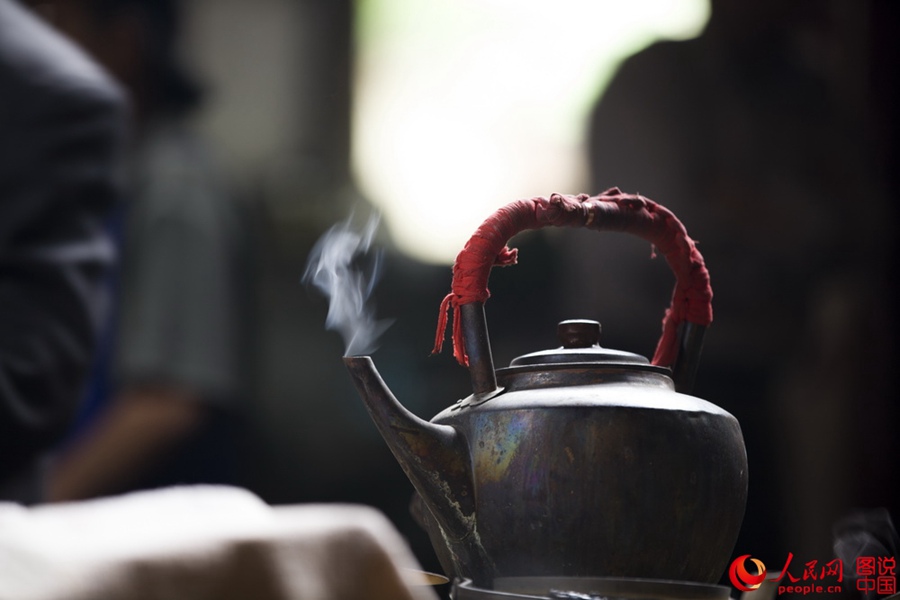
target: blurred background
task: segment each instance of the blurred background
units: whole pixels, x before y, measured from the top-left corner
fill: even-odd
[[[237,424],[224,439],[234,468],[212,479],[244,485],[272,503],[340,501],[375,504],[395,521],[428,569],[439,570],[427,540],[407,514],[412,489],[378,435],[342,368],[340,337],[324,329],[326,302],[300,283],[307,255],[319,235],[352,213],[381,212],[385,270],[375,301],[379,317],[396,319],[374,357],[382,375],[405,406],[426,418],[469,393],[468,374],[447,356],[429,357],[440,300],[450,287],[450,263],[478,224],[496,208],[519,197],[599,191],[612,186],[644,194],[673,209],[699,243],[711,271],[716,311],[696,393],[738,415],[748,442],[751,493],[744,532],[735,550],[780,566],[790,551],[800,560],[830,560],[831,523],[861,505],[900,508],[897,434],[897,188],[897,3],[886,0],[835,0],[743,3],[736,0],[667,0],[516,2],[508,0],[184,0],[175,53],[203,90],[203,101],[190,115],[191,128],[212,148],[222,183],[239,204],[241,328],[232,406]],[[521,236],[520,265],[493,275],[488,313],[498,366],[521,354],[555,345],[555,323],[565,318],[595,318],[604,322],[605,345],[651,354],[673,279],[662,261],[649,261],[650,249],[634,240],[565,231]],[[215,463],[226,455],[197,448]]]
[[[265,2],[251,9],[238,3],[189,1],[184,4],[190,15],[185,50],[216,91],[200,120],[202,128],[220,143],[235,171],[248,180],[298,176],[293,163],[288,176],[279,170],[291,154],[302,154],[303,145],[335,144],[338,133],[348,137],[347,123],[325,122],[317,115],[330,110],[333,120],[349,121],[353,136],[345,142],[354,183],[383,213],[399,249],[430,262],[449,263],[488,211],[502,198],[532,196],[535,189],[582,189],[586,184],[585,126],[591,106],[621,59],[660,38],[683,39],[698,35],[709,17],[708,0],[606,2],[511,3],[502,0],[422,3],[398,0],[363,0],[343,9],[319,7],[316,2]],[[338,35],[317,22],[329,19],[352,29]],[[352,85],[352,96],[339,101],[334,90],[323,86]],[[349,56],[329,58],[335,47],[352,43],[352,67]],[[452,203],[454,211],[437,211],[433,206]],[[308,160],[321,161],[321,154],[308,151]]]

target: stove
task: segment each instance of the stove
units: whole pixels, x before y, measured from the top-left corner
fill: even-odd
[[[678,581],[629,578],[574,577],[506,577],[494,579],[493,589],[478,588],[469,580],[458,580],[454,583],[451,594],[452,600],[514,600],[518,599],[543,600],[729,600],[731,588],[722,586]]]

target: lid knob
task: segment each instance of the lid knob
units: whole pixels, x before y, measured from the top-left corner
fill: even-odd
[[[560,342],[563,348],[587,348],[599,345],[601,326],[599,322],[592,320],[576,319],[562,321],[558,325],[557,334]]]

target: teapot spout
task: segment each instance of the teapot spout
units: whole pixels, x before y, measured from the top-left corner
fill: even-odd
[[[496,574],[494,564],[485,551],[478,533],[475,512],[471,461],[466,440],[455,428],[422,420],[401,405],[387,387],[369,356],[352,356],[343,359],[375,425],[417,491],[417,500],[413,502],[413,513],[429,535],[444,569],[453,577],[464,576],[488,585]],[[428,510],[421,510],[420,501]]]
[[[429,423],[408,411],[393,395],[377,371],[369,356],[351,356],[342,358],[374,423],[404,471],[447,537],[454,539],[462,539],[472,534],[475,526],[475,508],[468,451],[459,433],[452,426]]]

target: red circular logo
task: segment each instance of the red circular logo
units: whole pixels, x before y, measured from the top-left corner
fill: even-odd
[[[765,579],[766,571],[765,565],[759,559],[753,558],[748,554],[736,558],[731,564],[729,568],[729,576],[732,583],[740,592],[748,592],[757,589]],[[757,572],[756,574],[749,573],[745,564],[748,558],[755,565]]]

